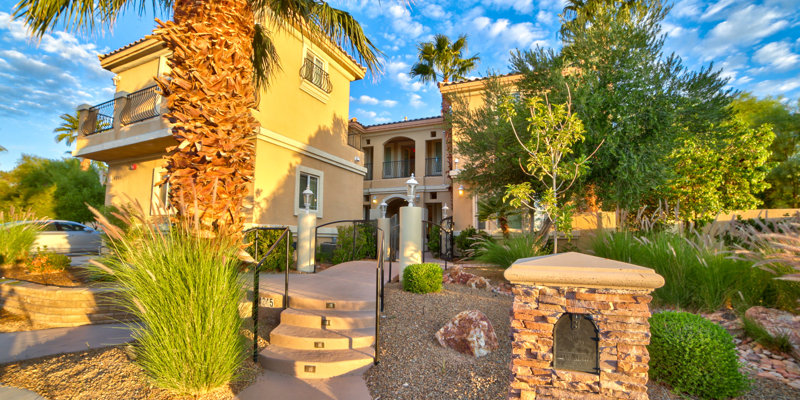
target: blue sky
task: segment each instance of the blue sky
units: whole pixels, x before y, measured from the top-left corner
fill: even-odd
[[[333,5],[350,11],[361,22],[367,33],[385,54],[384,73],[352,84],[350,116],[369,124],[437,115],[441,98],[434,84],[423,85],[409,76],[409,69],[416,59],[416,43],[428,40],[437,32],[453,36],[468,34],[470,54],[478,53],[482,61],[473,76],[486,76],[490,71],[508,73],[509,50],[531,48],[537,46],[558,48],[559,14],[563,7],[562,0],[441,0],[430,2],[399,3],[385,0],[334,0]],[[0,170],[12,169],[23,153],[52,158],[64,156],[67,146],[54,143],[52,130],[59,125],[59,114],[72,111],[80,103],[96,104],[112,98],[113,91],[112,74],[100,68],[97,55],[123,46],[148,34],[154,26],[153,15],[138,16],[134,11],[124,15],[112,30],[90,34],[59,30],[50,33],[40,40],[31,40],[21,22],[9,19],[15,1],[0,0],[0,144],[10,150],[0,154]],[[794,105],[800,96],[800,0],[766,0],[755,2],[739,0],[681,0],[673,3],[673,9],[662,26],[667,36],[665,52],[676,52],[690,68],[697,69],[711,62],[723,69],[733,88],[752,92],[760,97],[784,95]]]

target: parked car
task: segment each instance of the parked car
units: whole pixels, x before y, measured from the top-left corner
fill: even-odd
[[[101,232],[85,225],[76,222],[59,220],[47,220],[43,229],[39,234],[33,246],[34,251],[38,248],[42,249],[46,248],[51,251],[67,254],[88,253],[98,253],[102,244]]]

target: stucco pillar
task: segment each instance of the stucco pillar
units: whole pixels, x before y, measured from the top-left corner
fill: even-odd
[[[312,213],[308,214],[303,211],[298,217],[297,242],[297,270],[303,272],[314,272],[315,258],[315,239],[314,234],[317,216]]]
[[[377,224],[378,228],[383,232],[384,238],[382,252],[385,261],[389,261],[389,256],[388,252],[391,233],[390,230],[390,219],[386,218],[377,218]],[[377,244],[380,246],[380,243]]]
[[[92,131],[95,128],[92,126],[88,126],[90,115],[91,105],[87,104],[80,104],[76,110],[78,114],[78,120],[79,134],[84,135]],[[95,121],[91,121],[92,125]]]
[[[113,130],[118,131],[122,126],[122,118],[128,106],[128,97],[129,93],[124,91],[120,91],[115,93],[114,101],[115,100],[114,106],[113,117]]]
[[[408,206],[400,208],[399,213],[400,226],[399,261],[400,267],[399,274],[402,281],[403,271],[408,265],[417,264],[422,262],[422,213],[423,209],[420,207],[411,207]]]

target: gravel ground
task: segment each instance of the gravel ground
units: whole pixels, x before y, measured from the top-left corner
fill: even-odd
[[[442,292],[421,295],[402,291],[398,283],[393,283],[386,286],[385,298],[386,304],[385,318],[381,319],[381,363],[367,371],[365,378],[371,394],[375,400],[435,399],[439,400],[460,399],[490,400],[506,398],[510,376],[511,351],[509,333],[509,314],[511,307],[512,297],[455,284],[445,284]],[[492,323],[498,337],[499,349],[484,357],[476,359],[441,347],[434,337],[435,332],[458,313],[469,309],[477,309],[483,312]],[[753,390],[738,399],[747,400],[800,400],[800,392],[783,383],[768,379],[756,377],[753,381]],[[648,392],[651,400],[678,400],[691,398],[673,393],[665,386],[650,381]]]
[[[386,400],[421,399],[481,399],[504,399],[507,393],[510,376],[509,366],[511,351],[509,335],[509,313],[512,301],[511,297],[455,284],[445,284],[441,293],[415,294],[402,291],[397,283],[386,285],[385,300],[385,317],[381,321],[381,363],[366,373],[365,378],[373,398]],[[477,359],[442,347],[435,338],[434,333],[462,310],[477,309],[484,313],[492,323],[498,337],[499,349],[486,356]]]
[[[239,380],[208,394],[197,397],[179,396],[165,390],[154,387],[142,369],[132,361],[125,347],[121,346],[51,356],[0,365],[0,382],[5,385],[31,390],[50,400],[183,400],[229,400],[255,380],[261,369],[249,356],[240,369],[241,376]],[[278,324],[279,310],[272,310],[260,314],[259,325],[259,347],[263,348],[268,344],[269,332]],[[243,335],[247,338],[248,355],[252,348],[252,332],[248,329],[252,324],[248,318],[244,323]]]

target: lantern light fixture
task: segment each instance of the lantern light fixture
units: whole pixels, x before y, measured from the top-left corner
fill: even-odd
[[[379,208],[381,212],[381,218],[386,218],[386,214],[388,206],[384,199],[379,206]]]
[[[310,207],[313,195],[313,193],[311,189],[310,188],[310,183],[308,183],[306,188],[303,192],[304,203],[306,212],[306,214],[310,214]]]
[[[418,182],[415,178],[414,173],[412,173],[410,179],[406,182],[407,186],[407,190],[408,202],[410,207],[414,207],[414,200],[416,196],[415,192]]]

